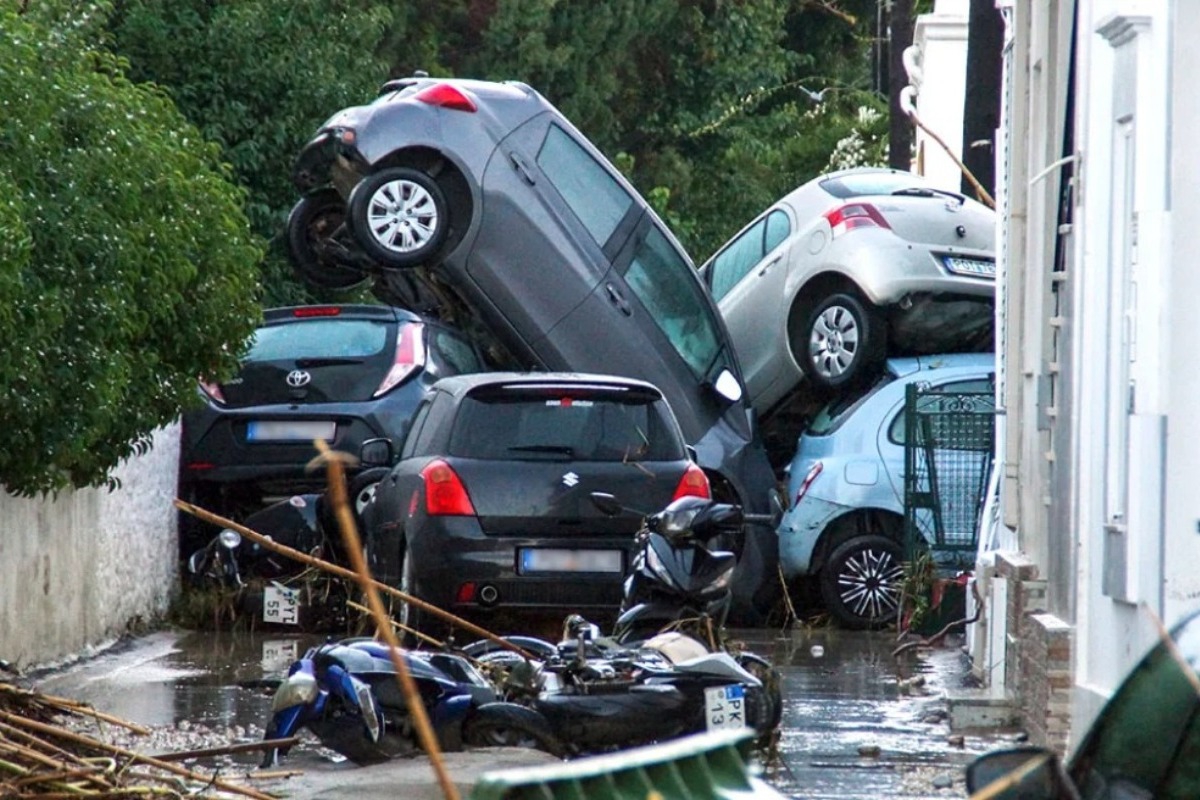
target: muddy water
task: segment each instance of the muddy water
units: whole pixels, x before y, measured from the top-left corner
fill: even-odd
[[[911,653],[894,660],[894,634],[818,630],[779,635],[771,631],[738,631],[749,648],[772,659],[782,676],[785,704],[778,750],[766,763],[766,778],[789,797],[823,800],[895,797],[918,798],[964,797],[962,768],[975,755],[1003,743],[1001,735],[967,735],[956,745],[946,718],[944,693],[962,685],[966,666],[957,647]],[[241,727],[249,738],[259,735],[269,713],[270,699],[262,685],[281,676],[291,662],[319,638],[271,633],[160,633],[38,680],[37,689],[94,704],[98,709],[147,726],[198,725],[219,731]]]
[[[978,754],[1003,743],[1009,731],[956,737],[949,728],[944,693],[965,686],[967,675],[966,659],[957,647],[913,652],[894,659],[895,635],[891,633],[850,632],[822,629],[796,632],[786,636],[750,635],[746,640],[753,648],[770,655],[783,676],[785,705],[777,756],[767,764],[770,781],[789,796],[814,800],[895,797],[964,797],[963,767]]]

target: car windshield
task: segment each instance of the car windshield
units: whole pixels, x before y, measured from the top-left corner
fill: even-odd
[[[1150,794],[1145,795],[1168,800],[1200,797],[1200,696],[1195,687],[1196,676],[1191,666],[1175,657],[1166,645],[1159,645],[1133,670],[1105,708],[1074,760],[1071,771],[1085,798],[1117,796],[1107,792],[1112,784],[1131,783]],[[1200,652],[1200,618],[1194,618],[1177,636],[1178,650],[1193,663]]]
[[[656,324],[667,337],[672,346],[698,378],[705,379],[720,353],[718,330],[702,286],[692,273],[692,269],[660,231],[652,227],[642,243],[638,247],[624,276],[629,287],[638,297]]]
[[[902,172],[869,172],[857,174],[851,174],[825,179],[820,182],[820,187],[835,197],[842,199],[865,196],[889,195],[909,189],[917,189],[926,190],[930,188],[924,180],[917,176]]]
[[[381,353],[387,344],[389,327],[386,323],[364,320],[336,319],[314,319],[306,321],[264,326],[258,329],[253,336],[244,362],[331,358],[342,359],[364,358]]]
[[[489,391],[468,397],[460,407],[451,436],[449,451],[454,456],[493,460],[664,461],[685,458],[683,447],[666,413],[665,402],[638,397],[616,399],[609,395],[596,395],[563,389],[533,394]]]

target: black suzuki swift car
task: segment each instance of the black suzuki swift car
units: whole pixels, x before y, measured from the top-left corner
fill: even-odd
[[[690,458],[677,423],[661,392],[646,382],[615,377],[556,373],[492,373],[439,380],[418,410],[396,466],[380,484],[364,515],[369,562],[376,577],[448,611],[475,618],[498,612],[564,611],[602,615],[615,612],[641,516],[634,511],[607,517],[590,500],[591,492],[609,492],[631,509],[655,512],[683,495],[710,496],[705,474]],[[433,628],[439,623],[407,605],[402,613],[410,626]]]
[[[430,388],[440,377],[481,370],[481,358],[472,344],[455,331],[402,309],[367,305],[324,305],[267,309],[241,360],[239,373],[223,383],[200,382],[203,405],[184,414],[182,422],[180,496],[212,510],[236,514],[256,508],[265,497],[309,491],[324,485],[324,474],[306,472],[306,465],[317,455],[313,440],[324,439],[335,449],[357,454],[362,441],[378,437],[403,437],[413,413]],[[201,544],[205,529],[184,514],[181,547],[185,554]]]

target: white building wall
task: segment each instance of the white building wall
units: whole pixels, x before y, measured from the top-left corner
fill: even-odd
[[[114,639],[139,622],[150,622],[166,612],[177,582],[177,521],[173,506],[178,472],[179,433],[177,424],[155,434],[153,450],[122,465],[114,472],[122,487],[111,493],[103,488],[64,492],[53,498],[19,498],[0,491],[0,657],[21,668],[53,662]]]
[[[944,141],[957,158],[961,158],[966,69],[969,0],[937,0],[932,14],[919,15],[915,23],[913,46],[919,54],[919,76],[912,76],[917,92],[916,102],[919,119]],[[953,158],[921,128],[917,126],[914,139],[915,155],[914,170],[927,176],[938,185],[957,190],[961,183],[962,173]]]

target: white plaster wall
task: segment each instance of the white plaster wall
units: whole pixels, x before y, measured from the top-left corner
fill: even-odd
[[[967,50],[969,0],[937,0],[933,13],[918,16],[914,30],[914,44],[920,51],[921,77],[916,100],[918,118],[946,143],[957,157],[961,157]],[[938,185],[957,190],[961,182],[961,171],[954,161],[937,142],[917,126],[915,132],[916,162],[914,169],[931,178]]]
[[[0,658],[23,668],[61,660],[117,637],[138,619],[148,621],[166,612],[176,584],[177,554],[176,514],[171,502],[176,494],[179,448],[178,424],[156,432],[151,452],[121,465],[114,474],[122,481],[120,490],[91,489],[59,493],[58,497],[18,498],[0,490]]]

